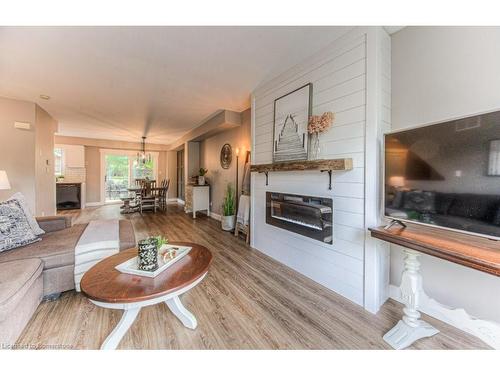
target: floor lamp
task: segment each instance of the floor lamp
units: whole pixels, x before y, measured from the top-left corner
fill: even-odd
[[[236,188],[235,193],[236,191],[235,197],[236,201],[235,203],[235,207],[236,221],[237,219],[239,198],[239,196],[238,191],[239,193],[238,186],[238,180],[239,160],[239,154],[240,150],[238,147],[235,149],[236,159]]]

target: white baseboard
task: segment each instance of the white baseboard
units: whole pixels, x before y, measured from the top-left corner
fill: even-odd
[[[185,205],[185,201],[179,198],[177,198],[177,203],[181,205]]]
[[[210,217],[218,221],[221,221],[221,215],[217,214],[213,212],[210,212]]]
[[[460,308],[454,309],[441,304],[428,296],[424,293],[421,297],[419,311],[453,326],[470,334],[477,337],[495,349],[500,349],[500,323],[477,319],[469,315],[465,310]],[[402,303],[399,286],[390,285],[389,290],[390,298]]]
[[[85,205],[85,207],[93,207],[102,206],[102,203],[100,202],[87,202]]]

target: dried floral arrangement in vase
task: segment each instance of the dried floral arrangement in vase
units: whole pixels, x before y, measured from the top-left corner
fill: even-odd
[[[331,112],[326,112],[321,115],[314,115],[309,118],[308,127],[308,132],[312,137],[311,145],[311,149],[310,159],[318,159],[320,152],[320,145],[319,140],[320,134],[325,132],[330,129],[334,119],[334,114]]]

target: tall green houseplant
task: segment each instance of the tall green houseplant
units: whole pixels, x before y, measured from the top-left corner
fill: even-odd
[[[235,215],[235,202],[234,189],[230,183],[227,186],[225,195],[223,203],[223,216],[231,216]]]
[[[228,231],[233,231],[235,224],[235,191],[231,184],[228,184],[226,190],[225,195],[222,206],[223,214],[221,220],[221,225],[223,230]]]

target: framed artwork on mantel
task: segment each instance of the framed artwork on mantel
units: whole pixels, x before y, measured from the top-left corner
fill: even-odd
[[[307,128],[308,124],[308,120],[312,112],[312,83],[308,83],[287,94],[275,99],[274,104],[273,143],[273,162],[298,161],[308,159],[308,133]]]

